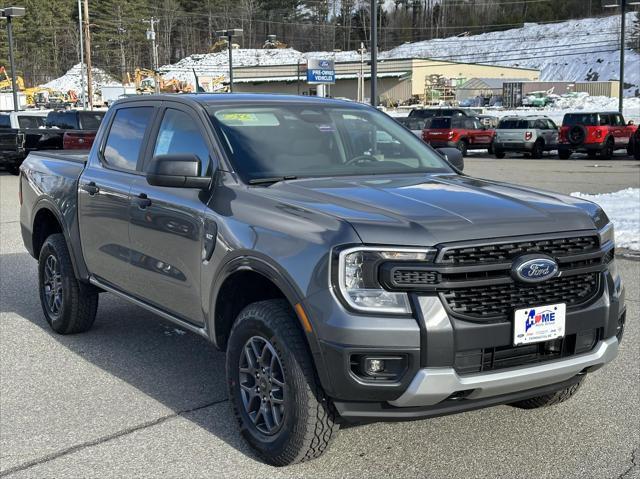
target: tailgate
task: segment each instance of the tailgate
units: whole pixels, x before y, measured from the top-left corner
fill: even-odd
[[[524,141],[525,130],[495,130],[497,131],[496,135],[496,139],[501,142],[520,142]]]
[[[24,151],[24,134],[15,130],[9,131],[0,132],[0,151],[7,152],[7,151],[14,152],[20,152]]]

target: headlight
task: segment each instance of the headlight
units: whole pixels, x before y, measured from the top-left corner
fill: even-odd
[[[400,262],[405,261],[425,261],[433,258],[435,251],[430,249],[366,247],[352,247],[338,252],[337,269],[337,278],[333,276],[343,300],[353,309],[361,312],[380,313],[407,314],[411,312],[409,300],[407,293],[386,291],[380,284],[378,277],[379,266],[386,261]]]
[[[608,223],[605,227],[601,229],[598,233],[600,237],[600,245],[602,246],[609,242],[614,243],[615,236],[614,233],[614,227],[613,223]]]

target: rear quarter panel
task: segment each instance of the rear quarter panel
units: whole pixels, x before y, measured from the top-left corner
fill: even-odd
[[[30,153],[22,165],[20,178],[22,194],[22,202],[20,210],[20,221],[24,245],[33,257],[37,258],[39,252],[34,250],[32,240],[36,217],[41,210],[46,209],[53,213],[62,227],[77,275],[82,278],[87,278],[86,268],[82,259],[78,228],[77,189],[78,179],[84,168],[87,155],[78,153],[68,154],[48,152]]]

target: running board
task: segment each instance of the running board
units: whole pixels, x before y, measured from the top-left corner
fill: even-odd
[[[108,292],[112,293],[121,298],[153,313],[192,332],[208,339],[210,339],[206,329],[195,325],[179,318],[156,307],[148,304],[138,299],[120,291],[104,283],[92,276],[89,278],[90,283]]]

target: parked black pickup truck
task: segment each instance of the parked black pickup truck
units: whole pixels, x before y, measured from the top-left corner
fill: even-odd
[[[38,262],[39,293],[45,318],[56,333],[67,334],[87,331],[95,321],[99,292],[110,292],[208,339],[226,353],[229,397],[243,437],[270,464],[285,465],[322,455],[343,421],[412,420],[501,404],[534,409],[571,398],[588,374],[615,358],[625,322],[624,292],[615,262],[613,228],[604,212],[595,204],[571,197],[464,176],[461,154],[444,150],[451,163],[390,117],[368,106],[328,99],[262,95],[206,94],[134,98],[117,101],[106,115],[89,156],[32,152],[20,168],[21,231],[27,249]]]
[[[0,121],[0,164],[13,174],[17,174],[20,165],[29,152],[40,150],[56,150],[63,149],[65,145],[65,134],[73,133],[75,144],[80,140],[86,140],[89,145],[105,114],[105,111],[89,111],[68,110],[49,112],[44,122],[36,123],[33,116],[28,118],[32,121],[25,125],[14,125],[4,129]]]

